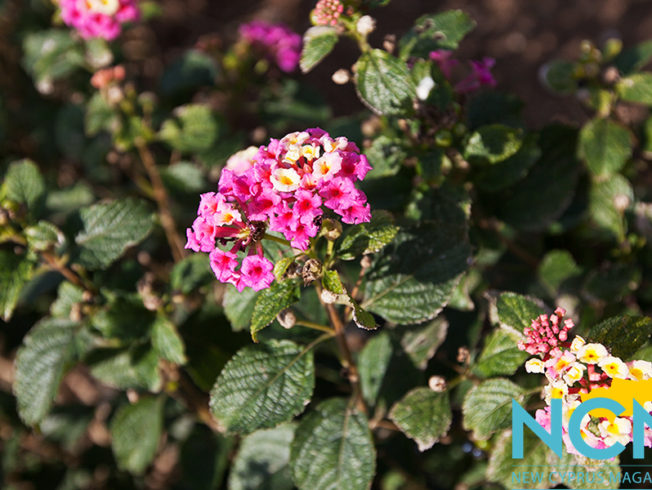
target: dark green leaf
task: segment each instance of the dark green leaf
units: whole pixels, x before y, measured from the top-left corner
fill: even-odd
[[[210,86],[215,83],[215,79],[218,73],[217,66],[214,59],[206,53],[195,50],[188,50],[178,59],[169,65],[164,72],[160,81],[161,91],[167,95],[193,90],[203,86]]]
[[[621,73],[627,75],[644,67],[652,58],[652,39],[641,43],[620,53],[614,61],[615,65]]]
[[[83,302],[83,289],[69,282],[65,281],[60,284],[58,290],[57,299],[52,304],[50,308],[51,315],[55,317],[69,319],[75,304]]]
[[[156,351],[149,346],[140,346],[136,345],[127,349],[104,349],[93,352],[87,361],[90,366],[92,375],[107,385],[123,390],[131,388],[138,389],[140,388],[155,392],[161,388],[161,380],[158,370],[159,357]]]
[[[437,393],[426,387],[421,387],[411,391],[402,399],[393,406],[388,417],[398,426],[400,430],[417,443],[420,451],[424,451],[431,448],[442,437],[448,432],[452,419],[452,414],[449,399],[448,392]]]
[[[173,148],[181,152],[190,153],[208,150],[213,144],[218,133],[218,125],[209,107],[205,105],[193,104],[179,107],[175,111],[176,119],[169,119],[164,122],[160,131],[160,138]]]
[[[554,60],[544,65],[542,72],[543,74],[543,80],[547,87],[554,92],[563,95],[569,95],[573,93],[577,90],[577,82],[574,75],[576,67],[575,63],[563,60]]]
[[[581,270],[570,253],[565,250],[552,250],[546,254],[539,267],[538,275],[540,280],[548,289],[554,295],[558,292],[560,287],[564,281],[581,273]]]
[[[501,293],[496,302],[497,319],[501,327],[510,331],[518,335],[522,334],[524,329],[530,326],[532,321],[544,312],[544,305],[539,301],[532,298],[511,292]]]
[[[270,287],[261,291],[257,298],[252,315],[250,329],[253,341],[256,341],[258,332],[273,322],[277,315],[282,311],[298,301],[300,296],[298,284],[293,280],[280,281],[274,281]]]
[[[159,356],[173,363],[180,364],[185,364],[186,360],[184,343],[177,331],[175,326],[170,320],[159,314],[152,327],[152,343]]]
[[[589,193],[589,211],[592,221],[596,225],[592,232],[598,232],[602,231],[606,238],[612,237],[619,241],[624,240],[627,229],[627,225],[625,219],[625,211],[632,205],[634,198],[633,190],[628,180],[619,174],[610,176],[608,180],[593,183]]]
[[[302,419],[296,431],[291,447],[290,463],[295,484],[302,489],[320,490],[345,488],[349,490],[365,490],[370,487],[375,471],[375,452],[366,417],[348,404],[346,399],[329,399],[318,405],[315,410]]]
[[[522,130],[498,124],[495,124],[481,127],[471,134],[464,151],[464,156],[472,163],[485,163],[495,164],[503,161],[515,154],[521,148],[523,141],[523,134]]]
[[[68,320],[46,318],[37,324],[26,337],[23,344],[18,351],[16,359],[16,372],[14,386],[14,390],[18,403],[18,412],[23,421],[29,425],[38,424],[48,413],[57,394],[60,382],[66,370],[75,357],[74,340],[77,324]]]
[[[45,185],[39,169],[32,161],[26,159],[11,163],[5,177],[4,184],[7,198],[21,204],[25,204],[32,215],[37,214],[42,203],[45,191]]]
[[[214,281],[215,277],[211,270],[208,254],[195,253],[185,258],[174,265],[170,275],[170,285],[173,291],[178,291],[186,295],[198,291],[201,287]]]
[[[585,160],[590,171],[597,176],[607,176],[619,171],[630,157],[632,152],[632,137],[628,129],[621,125],[608,119],[593,119],[582,128],[578,144],[578,156]]]
[[[525,362],[528,357],[527,353],[518,349],[518,342],[523,336],[510,331],[499,329],[493,332],[487,337],[484,347],[480,356],[473,368],[473,372],[479,376],[484,377],[488,377],[500,375],[511,375]]]
[[[24,285],[30,280],[35,265],[23,255],[18,255],[12,252],[0,250],[0,312],[1,318],[5,321],[9,321],[11,318]]]
[[[250,288],[245,288],[242,292],[238,292],[234,286],[228,285],[225,291],[223,302],[224,313],[230,322],[233,329],[237,331],[248,328],[251,324],[251,320],[255,305],[261,293],[257,292]]]
[[[245,437],[242,441],[229,475],[228,486],[229,490],[292,490],[293,486],[289,467],[290,445],[294,436],[295,427],[289,423],[273,429],[257,431]]]
[[[312,348],[300,346],[290,341],[284,340],[249,346],[239,351],[225,366],[211,392],[210,399],[210,410],[228,432],[250,433],[258,429],[273,427],[301,413],[311,398],[314,386],[314,368]]]
[[[303,40],[303,46],[301,55],[300,66],[302,72],[307,73],[318,64],[331,52],[338,40],[337,28],[330,26],[315,26],[308,29],[304,35]]]
[[[626,101],[648,105],[652,105],[652,73],[639,73],[620,79],[616,87],[618,93],[622,99]]]
[[[82,209],[80,213],[83,228],[77,235],[75,240],[80,249],[79,261],[85,266],[91,269],[106,268],[123,254],[127,248],[138,243],[148,235],[153,225],[153,216],[148,207],[143,201],[128,198],[105,203],[101,203]]]
[[[501,190],[512,185],[525,176],[530,169],[541,156],[541,151],[537,145],[535,137],[528,135],[524,140],[520,149],[512,156],[504,160],[493,165],[479,167],[476,179],[478,187],[485,191],[494,192]]]
[[[588,337],[591,341],[602,343],[611,351],[612,355],[628,360],[634,353],[646,343],[652,334],[652,319],[641,316],[635,316],[623,315],[609,318],[592,327],[589,332]]]
[[[380,315],[390,321],[401,324],[417,323],[434,318],[447,303],[461,276],[467,267],[467,259],[470,253],[469,245],[466,240],[464,228],[456,227],[456,223],[442,223],[440,224],[429,224],[401,231],[391,245],[385,248],[366,275],[365,300],[362,307]]]
[[[396,174],[400,169],[407,157],[407,153],[399,140],[382,135],[373,140],[370,147],[364,150],[370,164],[374,168],[366,175],[365,179],[371,179],[392,176]]]
[[[35,31],[26,36],[23,41],[23,65],[28,73],[32,76],[39,90],[44,93],[50,93],[53,89],[53,82],[69,75],[84,64],[84,57],[81,47],[70,34],[69,29],[52,29],[48,30]]]
[[[402,347],[413,362],[419,369],[424,370],[427,366],[428,362],[434,355],[439,347],[445,340],[449,325],[445,318],[439,317],[433,321],[419,326],[406,327],[401,340]]]
[[[521,403],[524,398],[524,391],[518,386],[505,378],[496,378],[485,381],[474,387],[466,394],[462,408],[464,429],[472,430],[475,438],[482,440],[488,439],[495,432],[511,425],[511,412],[512,398]]]
[[[362,393],[365,400],[371,405],[375,405],[383,380],[391,359],[393,348],[389,335],[385,332],[381,332],[370,339],[360,353],[358,359],[358,368]]]
[[[112,448],[119,467],[137,475],[143,474],[152,461],[156,453],[163,428],[163,398],[143,397],[134,404],[124,405],[117,411],[111,422],[110,429],[112,440]]]
[[[459,43],[475,26],[475,22],[465,13],[460,10],[452,10],[441,13],[426,15],[419,18],[410,32],[401,39],[399,45],[402,59],[411,56],[427,58],[431,51],[442,49],[453,50],[457,48]]]
[[[361,99],[370,109],[378,114],[387,115],[396,115],[409,113],[412,109],[411,104],[416,95],[416,89],[406,65],[395,57],[385,51],[376,49],[363,53],[356,65],[355,83],[358,94]]]
[[[365,254],[374,253],[378,252],[393,240],[398,231],[398,227],[394,225],[394,221],[392,215],[386,211],[378,210],[373,212],[371,222],[359,224],[347,229],[337,245],[337,256],[342,260],[353,260],[360,257]]]

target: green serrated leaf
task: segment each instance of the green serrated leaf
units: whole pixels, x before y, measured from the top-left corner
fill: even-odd
[[[377,210],[372,213],[371,222],[355,225],[347,230],[338,242],[336,250],[336,255],[342,260],[352,260],[366,254],[379,252],[381,250],[394,239],[399,229],[394,223],[392,215],[385,211]]]
[[[523,134],[522,130],[499,124],[493,124],[491,125],[483,126],[479,128],[471,134],[464,150],[464,156],[472,163],[485,163],[494,164],[502,162],[517,153],[523,144]]]
[[[580,274],[581,270],[570,253],[565,250],[553,250],[548,252],[541,262],[538,273],[539,279],[554,296],[558,291],[563,282],[571,278]]]
[[[612,355],[622,358],[627,361],[640,348],[645,345],[652,334],[652,319],[641,316],[635,316],[623,315],[609,318],[592,327],[589,331],[588,338],[593,342],[598,342],[603,344],[611,351]]]
[[[39,169],[34,162],[26,159],[19,161],[13,162],[9,167],[5,176],[4,185],[7,198],[21,204],[25,204],[32,215],[33,216],[37,214],[41,206],[45,191],[45,186],[44,181]]]
[[[627,77],[623,78],[619,80],[616,86],[616,90],[621,98],[626,101],[631,102],[648,105],[652,105],[652,73],[637,73]]]
[[[518,386],[505,378],[495,378],[483,382],[471,389],[465,396],[462,409],[463,415],[463,424],[465,429],[472,430],[476,439],[486,440],[494,433],[511,425],[511,412],[512,398],[521,403],[524,398],[524,391]]]
[[[411,391],[402,399],[393,406],[388,417],[398,426],[400,430],[417,443],[420,451],[424,451],[431,448],[442,437],[448,432],[452,421],[452,413],[448,393],[446,392],[437,393],[426,387],[420,387]]]
[[[237,331],[245,329],[250,326],[255,305],[261,293],[249,288],[245,288],[242,292],[238,292],[234,286],[228,285],[225,291],[223,302],[224,313],[230,322],[233,330]]]
[[[196,291],[204,285],[209,284],[215,280],[214,275],[211,270],[209,258],[207,254],[196,253],[187,257],[175,264],[170,274],[170,285],[173,291],[178,291],[186,295]]]
[[[75,358],[74,337],[78,325],[70,320],[47,318],[39,322],[29,333],[18,351],[16,359],[16,371],[14,389],[18,404],[18,412],[22,420],[29,425],[36,425],[47,415],[57,394],[60,382],[66,370]]]
[[[393,351],[393,347],[389,336],[386,332],[382,332],[370,339],[360,353],[358,359],[358,369],[362,393],[365,400],[369,405],[375,405],[385,374],[389,366]]]
[[[338,40],[337,28],[330,26],[315,26],[308,29],[304,35],[303,40],[303,45],[300,62],[300,68],[303,73],[307,73],[318,64],[332,51]]]
[[[449,323],[445,318],[441,317],[423,325],[406,327],[401,339],[401,345],[416,367],[423,370],[427,367],[428,362],[434,355],[445,339],[448,331]]]
[[[402,230],[391,244],[382,251],[366,275],[365,298],[362,307],[380,315],[390,321],[401,324],[417,323],[434,318],[447,303],[462,274],[466,269],[470,249],[465,237],[465,229],[456,227],[454,223],[433,224]]]
[[[576,68],[576,64],[572,62],[564,60],[554,60],[543,65],[542,74],[542,78],[546,86],[555,93],[562,95],[569,95],[574,93],[577,89],[577,81],[574,76]]]
[[[29,247],[33,250],[39,252],[45,251],[49,249],[58,247],[64,244],[65,240],[64,234],[53,224],[45,221],[39,221],[37,224],[26,228],[24,232],[28,242]]]
[[[347,400],[336,398],[321,402],[315,410],[302,419],[296,430],[294,439],[291,446],[290,462],[294,481],[299,488],[317,490],[344,488],[348,490],[365,490],[370,487],[375,471],[375,452],[366,417],[348,404]]]
[[[251,319],[251,325],[250,329],[253,341],[257,341],[257,333],[272,323],[279,313],[299,300],[300,294],[298,284],[292,280],[287,280],[282,282],[276,281],[268,288],[261,291],[256,300]]]
[[[142,475],[153,460],[157,450],[163,427],[163,398],[151,397],[143,397],[134,404],[124,405],[117,411],[111,422],[110,429],[112,441],[112,449],[118,463],[118,467],[137,475]]]
[[[431,51],[442,49],[453,50],[457,48],[460,41],[475,27],[475,23],[467,14],[460,10],[451,10],[442,13],[425,15],[419,18],[410,32],[403,37],[399,42],[401,58],[412,56],[423,58],[427,58]]]
[[[493,332],[487,337],[484,347],[480,356],[473,367],[473,372],[477,375],[483,377],[488,377],[500,375],[511,375],[527,360],[528,354],[518,349],[518,342],[522,336],[509,331],[498,329]]]
[[[295,426],[291,424],[285,424],[273,429],[261,430],[253,433],[243,438],[229,475],[228,490],[290,490],[294,488],[291,477],[289,465],[290,451],[290,445],[294,436]]]
[[[620,174],[610,175],[608,180],[593,183],[589,192],[589,214],[595,226],[591,232],[600,234],[605,238],[614,238],[619,242],[625,239],[627,224],[625,217],[625,211],[630,207],[634,200],[634,193],[630,182]]]
[[[179,107],[175,111],[176,119],[167,119],[162,125],[159,135],[161,139],[174,149],[186,153],[200,152],[208,150],[213,144],[218,133],[218,124],[209,107],[205,105],[193,104]]]
[[[123,390],[130,389],[144,389],[154,392],[158,391],[162,383],[158,369],[159,356],[155,350],[147,345],[136,345],[127,349],[103,349],[93,352],[86,361],[90,365],[92,375],[107,385]]]
[[[323,272],[322,281],[322,286],[326,289],[338,295],[346,294],[346,291],[340,279],[338,272],[334,270],[328,270]]]
[[[376,49],[363,53],[356,64],[355,84],[358,94],[361,99],[370,109],[378,114],[391,115],[408,114],[412,109],[412,101],[416,96],[416,89],[406,65],[398,59],[385,51]]]
[[[652,58],[652,40],[648,40],[625,50],[616,57],[614,63],[621,73],[627,75],[644,67]]]
[[[497,320],[501,327],[517,335],[522,335],[524,329],[530,326],[532,321],[544,312],[544,305],[539,301],[533,298],[510,292],[501,293],[496,302]]]
[[[287,421],[302,412],[312,395],[314,387],[314,364],[311,346],[305,347],[300,346],[290,341],[284,340],[265,343],[243,348],[226,364],[210,394],[210,407],[213,414],[228,432],[249,433],[262,428],[270,428]]]
[[[75,241],[80,248],[79,261],[85,266],[91,269],[97,269],[106,268],[122,255],[127,248],[138,243],[146,237],[152,229],[154,216],[143,201],[130,198],[120,200],[96,204],[81,210],[80,215],[84,228],[75,236]]]
[[[389,137],[384,134],[373,140],[370,147],[365,150],[365,154],[373,168],[366,176],[365,180],[392,176],[397,174],[408,155],[399,139]]]
[[[175,326],[170,320],[159,314],[156,319],[152,327],[152,343],[159,356],[173,363],[182,365],[186,363],[185,347],[182,339],[177,331]]]
[[[632,136],[627,128],[608,119],[594,119],[581,128],[578,145],[578,157],[585,160],[590,171],[597,176],[607,176],[619,171],[624,165],[632,154]]]
[[[50,312],[52,316],[66,319],[70,317],[74,305],[83,301],[83,289],[69,282],[65,281],[60,284],[58,289],[57,298],[52,304],[50,308]]]
[[[18,255],[12,252],[0,250],[0,312],[1,318],[5,321],[9,321],[11,318],[24,285],[30,280],[34,269],[34,264],[25,255]]]

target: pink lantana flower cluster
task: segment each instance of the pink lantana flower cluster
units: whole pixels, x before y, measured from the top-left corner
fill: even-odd
[[[562,400],[562,437],[568,453],[580,455],[571,442],[568,430],[568,424],[573,411],[582,403],[582,395],[599,388],[608,388],[614,379],[643,380],[652,378],[652,363],[640,360],[626,362],[610,354],[604,345],[597,343],[588,343],[580,336],[569,339],[568,332],[574,325],[571,319],[563,320],[565,312],[562,308],[557,308],[552,316],[542,315],[532,321],[531,326],[524,330],[525,339],[518,344],[519,349],[537,356],[527,361],[525,367],[527,372],[544,374],[548,382],[544,389],[544,397],[548,406],[537,410],[535,416],[538,423],[549,432],[551,423],[550,402],[554,397]],[[626,446],[632,439],[632,417],[614,417],[612,421],[604,417],[597,417],[587,414],[581,422],[581,433],[586,443],[595,448],[600,449],[612,446],[616,441]],[[645,445],[652,448],[652,429],[645,427]],[[652,413],[652,403],[648,401],[643,407]]]
[[[187,232],[187,249],[210,253],[211,267],[219,281],[233,284],[240,290],[249,287],[258,290],[269,287],[273,280],[273,265],[265,256],[260,242],[268,230],[283,235],[293,248],[307,251],[311,239],[318,235],[325,206],[341,217],[342,222],[353,224],[368,222],[371,217],[370,208],[364,193],[355,187],[355,181],[363,179],[371,167],[356,145],[343,137],[334,138],[319,128],[289,134],[279,140],[272,139],[267,146],[247,149],[232,156],[221,174],[217,193],[211,192],[202,194],[197,218]],[[239,254],[246,255],[240,266]]]
[[[496,81],[491,72],[491,70],[495,64],[495,59],[486,57],[481,60],[473,61],[469,61],[470,71],[467,76],[454,85],[455,91],[459,93],[468,93],[476,91],[484,87],[496,87]],[[430,59],[436,62],[444,76],[449,80],[453,80],[453,71],[455,67],[459,65],[459,60],[452,57],[452,51],[446,50],[437,50],[430,53]]]
[[[122,23],[138,21],[140,17],[140,11],[137,4],[137,0],[58,0],[61,11],[61,16],[65,24],[75,28],[84,39],[98,37],[111,41],[120,35]]]
[[[301,55],[302,45],[302,40],[301,36],[282,25],[269,24],[261,21],[256,21],[242,25],[239,30],[241,38],[264,52],[267,57],[275,61],[279,68],[285,72],[290,72],[297,68]]]
[[[345,10],[345,7],[341,0],[319,0],[311,13],[311,20],[314,25],[335,26],[339,23],[339,18],[345,13],[350,15],[352,12],[351,8]]]

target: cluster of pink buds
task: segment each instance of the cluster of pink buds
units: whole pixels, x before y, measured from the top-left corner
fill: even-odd
[[[92,77],[90,81],[92,86],[99,90],[103,89],[114,83],[118,83],[124,80],[126,72],[123,66],[117,64],[117,66],[101,69],[96,72]]]
[[[319,128],[289,134],[279,140],[274,139],[254,152],[250,149],[236,155],[222,172],[218,185],[218,192],[202,194],[197,218],[187,232],[187,249],[210,253],[211,264],[216,276],[221,282],[232,283],[240,290],[248,286],[256,290],[268,287],[273,280],[272,263],[264,257],[260,242],[269,230],[283,235],[293,248],[307,250],[311,241],[319,232],[325,207],[341,217],[343,222],[353,224],[370,221],[371,215],[365,194],[354,186],[356,180],[362,180],[371,168],[365,156],[361,155],[357,146],[343,137],[334,138]],[[238,253],[246,255],[239,270]]]
[[[486,57],[479,61],[469,61],[471,71],[465,78],[455,84],[454,88],[457,93],[468,93],[476,91],[484,87],[496,87],[496,81],[491,72],[492,67],[496,64],[493,58]],[[430,53],[430,59],[436,62],[444,76],[450,81],[453,76],[453,70],[460,62],[456,59],[452,58],[452,52],[447,50],[438,50]]]
[[[61,17],[66,24],[75,28],[83,38],[99,37],[108,40],[112,40],[120,35],[122,23],[137,21],[140,17],[140,11],[137,5],[137,0],[58,0],[61,11]]]
[[[525,328],[523,333],[527,338],[523,341],[519,342],[519,349],[524,350],[530,354],[534,355],[541,354],[547,354],[552,350],[563,345],[568,341],[568,331],[575,326],[571,319],[562,320],[566,312],[564,309],[558,307],[550,317],[544,313],[532,321],[530,327]]]
[[[274,25],[259,21],[255,21],[240,26],[240,36],[249,43],[261,49],[270,58],[275,61],[279,68],[286,72],[292,72],[297,66],[300,59],[302,47],[302,40],[301,36],[282,25]]]
[[[344,12],[345,14],[345,7],[341,0],[319,0],[311,13],[311,20],[314,25],[335,26],[339,23],[339,19]],[[346,10],[346,14],[352,13],[350,8]]]

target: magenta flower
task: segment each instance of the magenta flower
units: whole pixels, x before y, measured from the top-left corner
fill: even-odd
[[[526,338],[518,344],[518,348],[527,352],[532,355],[541,354],[547,354],[556,349],[566,344],[568,340],[568,331],[575,325],[571,319],[563,320],[563,317],[566,313],[564,309],[558,307],[550,318],[546,314],[541,315],[532,321],[530,327],[525,328],[523,332]]]
[[[369,221],[372,215],[364,193],[355,187],[355,182],[363,178],[371,167],[356,145],[341,137],[334,139],[319,127],[292,133],[279,140],[272,139],[268,145],[260,147],[255,153],[248,151],[246,165],[241,162],[223,170],[218,183],[218,191],[201,194],[197,217],[187,232],[186,248],[199,252],[210,252],[210,263],[217,279],[221,282],[234,284],[240,290],[247,286],[259,290],[269,286],[273,280],[273,264],[263,256],[261,242],[268,230],[280,234],[296,249],[307,250],[320,229],[324,208],[329,208],[346,223],[356,224]]]
[[[453,52],[448,50],[438,50],[430,52],[429,56],[431,60],[435,61],[443,74],[447,79],[451,79],[453,68],[459,64],[459,61],[453,58],[452,59]]]
[[[121,31],[122,23],[138,21],[140,17],[140,11],[137,5],[137,0],[58,0],[61,11],[61,16],[65,24],[75,28],[84,39],[98,37],[110,40],[117,38]]]
[[[490,70],[495,64],[495,59],[486,57],[481,61],[470,61],[472,71],[465,79],[456,84],[455,89],[458,93],[466,93],[476,91],[483,87],[494,87],[496,82]]]
[[[260,50],[269,58],[275,62],[282,71],[286,72],[290,72],[296,69],[300,59],[302,47],[302,40],[301,36],[282,25],[275,25],[257,21],[240,26],[240,34],[241,38]]]

